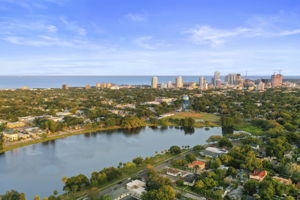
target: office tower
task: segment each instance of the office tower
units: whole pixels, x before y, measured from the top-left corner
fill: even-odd
[[[62,89],[69,89],[69,86],[67,84],[63,84],[62,87]]]
[[[176,88],[182,88],[183,86],[183,81],[181,76],[177,76],[179,77],[176,77]]]
[[[152,82],[151,87],[154,88],[158,88],[158,79],[155,75],[153,78],[152,76]]]
[[[220,78],[220,72],[216,71],[214,74],[214,77],[212,79],[212,84],[215,86],[217,86],[217,83],[220,83],[221,79]]]
[[[164,89],[168,88],[168,87],[167,83],[161,83],[161,84],[160,88]]]
[[[201,76],[199,80],[199,86],[201,90],[205,89],[205,85],[206,81],[204,77],[205,76]]]
[[[229,75],[225,76],[225,80],[224,80],[227,84],[231,85],[235,85],[237,82],[237,74],[227,74]]]
[[[280,74],[275,74],[271,76],[271,83],[272,87],[281,87],[283,82],[283,76]]]
[[[167,88],[173,88],[173,86],[172,81],[169,81],[167,85]]]
[[[257,86],[257,90],[262,91],[264,91],[265,85],[265,83],[260,80],[260,81]]]
[[[244,81],[241,75],[242,74],[236,74],[236,83],[234,84],[238,85],[243,84]]]

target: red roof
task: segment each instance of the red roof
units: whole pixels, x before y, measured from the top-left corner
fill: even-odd
[[[261,170],[254,170],[253,174],[251,175],[254,176],[258,176],[262,178],[266,176],[267,175],[267,171],[265,170],[259,171]]]
[[[200,165],[205,165],[205,162],[201,161],[193,161],[193,162],[188,164],[188,167],[200,166],[198,165],[202,166]]]

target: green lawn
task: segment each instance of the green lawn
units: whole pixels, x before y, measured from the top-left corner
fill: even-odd
[[[179,112],[174,115],[167,118],[179,119],[192,117],[194,120],[202,120],[214,123],[220,123],[220,117],[210,113],[198,112]]]

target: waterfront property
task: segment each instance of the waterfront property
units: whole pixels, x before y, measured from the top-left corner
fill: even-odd
[[[194,134],[185,135],[183,130],[174,128],[160,129],[161,128],[154,129],[147,127],[146,128],[129,130],[116,130],[88,133],[80,135],[75,135],[68,137],[46,142],[23,147],[0,154],[0,194],[4,193],[12,188],[16,188],[25,193],[27,198],[31,199],[37,194],[44,197],[51,195],[54,189],[60,192],[63,187],[62,177],[69,177],[80,173],[88,175],[93,171],[100,170],[106,167],[113,166],[117,166],[119,162],[127,162],[138,156],[146,157],[170,148],[173,145],[188,145],[192,146],[200,144],[205,144],[207,139],[213,135],[221,135],[222,131],[220,127],[211,128],[208,131],[203,128],[195,128]],[[13,171],[10,166],[14,166]]]

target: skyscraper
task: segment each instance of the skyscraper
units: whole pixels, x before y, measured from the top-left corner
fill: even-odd
[[[225,76],[225,82],[227,82],[227,84],[231,85],[235,85],[237,81],[237,74],[227,74],[229,75]]]
[[[183,81],[181,76],[177,76],[179,77],[176,77],[176,88],[182,88],[183,86]]]
[[[220,77],[220,73],[221,72],[217,71],[214,73],[214,77],[212,79],[212,83],[216,88],[217,84],[220,84],[221,80]]]
[[[158,77],[154,76],[153,78],[152,76],[152,85],[151,83],[152,88],[158,88]]]
[[[271,83],[272,87],[281,87],[283,82],[283,76],[280,74],[275,74],[271,76]]]
[[[260,81],[257,86],[257,90],[262,91],[263,91],[265,87],[265,83],[260,80]]]
[[[168,88],[173,88],[173,84],[172,81],[169,81],[167,85]]]
[[[204,77],[205,76],[201,76],[199,80],[199,86],[201,90],[205,89],[205,85],[206,81]]]

